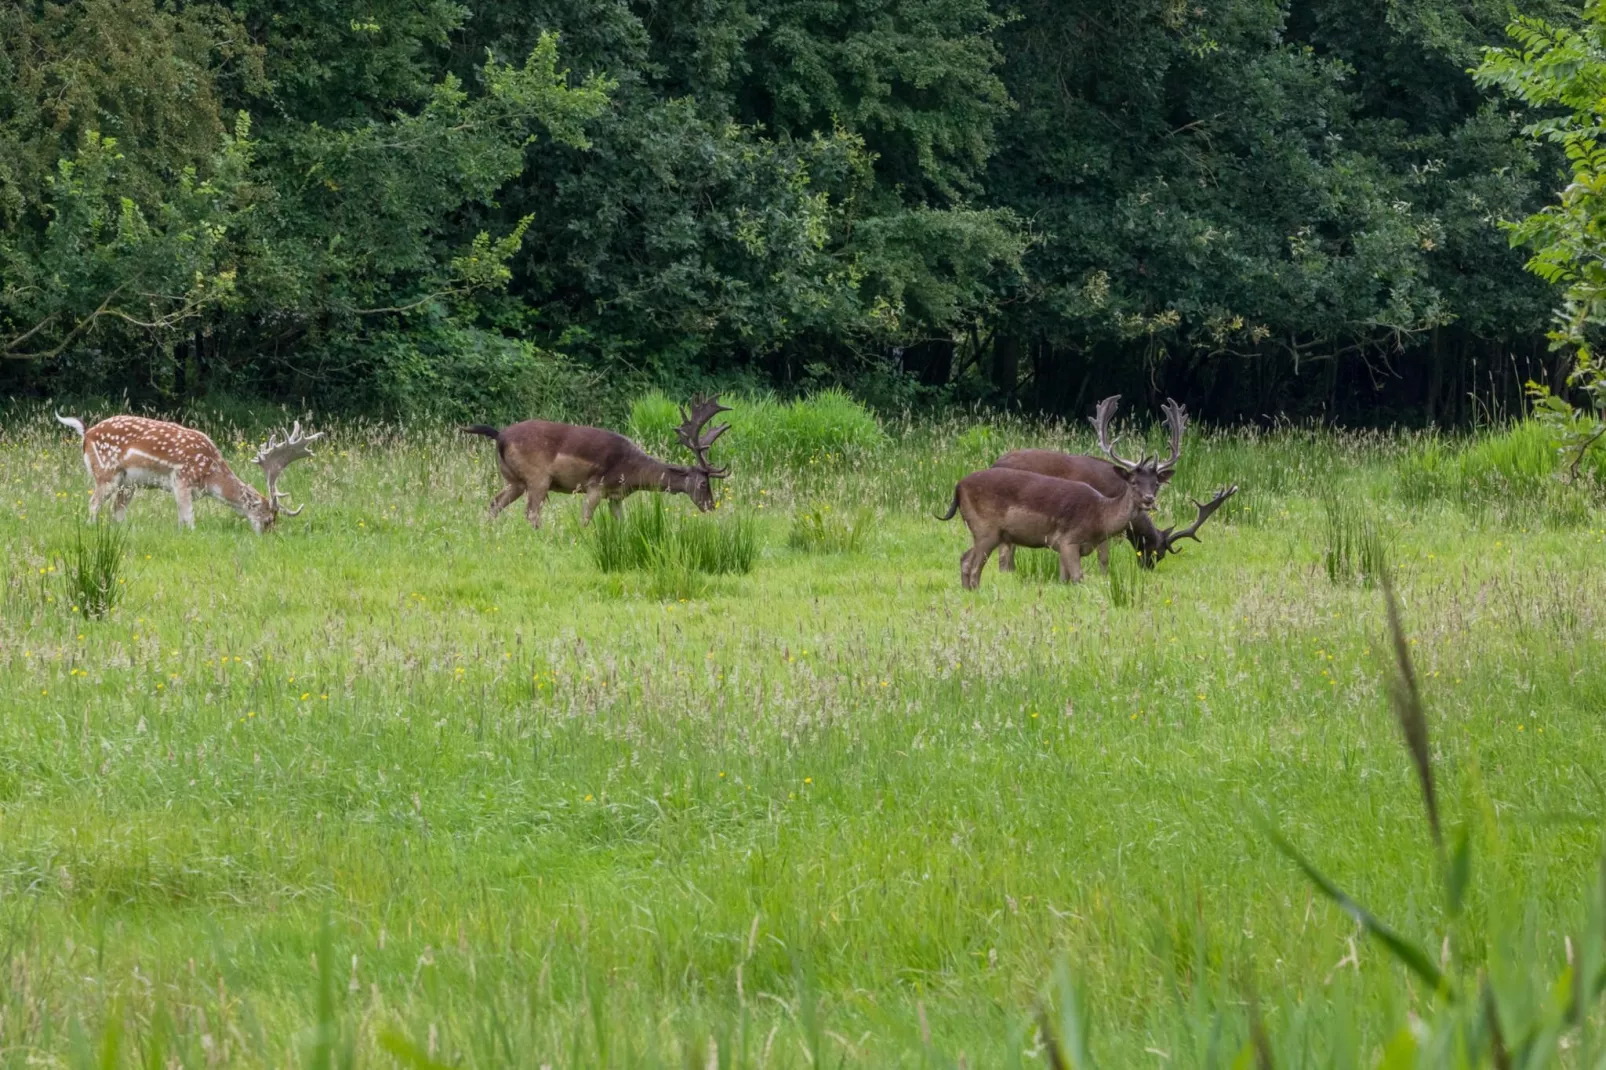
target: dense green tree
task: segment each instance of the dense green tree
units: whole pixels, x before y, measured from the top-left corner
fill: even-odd
[[[1507,21],[1506,0],[1055,0],[500,0],[472,10],[446,0],[68,0],[29,0],[0,10],[0,354],[0,388],[263,393],[368,408],[452,407],[505,414],[568,404],[561,385],[698,380],[846,381],[906,401],[911,389],[1075,412],[1105,389],[1173,391],[1212,416],[1295,410],[1352,418],[1463,419],[1489,368],[1524,360],[1542,379],[1548,297],[1497,227],[1535,211],[1558,182],[1555,158],[1519,134],[1522,117],[1475,85],[1467,70]],[[1523,0],[1524,12],[1566,22],[1571,0]]]

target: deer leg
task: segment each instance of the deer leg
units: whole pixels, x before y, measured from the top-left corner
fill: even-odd
[[[1110,540],[1107,539],[1098,545],[1097,550],[1098,559],[1101,572],[1107,574],[1109,570],[1110,554]]]
[[[493,520],[507,507],[519,498],[525,491],[524,485],[520,483],[509,483],[492,499],[489,509],[489,519]]]
[[[1013,572],[1015,568],[1014,555],[1015,547],[1011,544],[1006,543],[998,548],[998,571],[1003,572]]]
[[[1002,541],[995,538],[978,538],[967,555],[968,561],[962,560],[962,586],[967,589],[979,589],[981,572],[993,550]]]
[[[589,524],[592,515],[596,507],[602,500],[604,493],[604,488],[600,483],[588,488],[582,507],[581,522],[583,526]]]
[[[612,517],[616,520],[622,519],[623,511],[622,500],[616,498],[609,500],[609,506]]]
[[[194,526],[192,488],[185,483],[175,480],[173,486],[173,494],[177,505],[178,517],[181,526],[193,530]]]
[[[1080,561],[1082,554],[1082,548],[1079,544],[1072,542],[1063,542],[1058,548],[1060,560],[1060,573],[1059,578],[1062,583],[1079,583],[1084,579]]]
[[[106,501],[122,484],[117,476],[112,476],[102,482],[98,482],[90,496],[90,521],[95,521],[95,517],[100,516],[100,509]]]
[[[113,504],[113,518],[118,522],[122,522],[126,519],[127,509],[137,489],[134,485],[126,485],[118,489]]]
[[[534,529],[539,530],[542,524],[541,515],[541,510],[549,490],[550,483],[537,484],[527,486],[526,515],[528,521]]]

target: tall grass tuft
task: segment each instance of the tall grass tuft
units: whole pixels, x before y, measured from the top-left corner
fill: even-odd
[[[788,540],[789,547],[800,552],[821,554],[858,552],[862,547],[869,531],[871,515],[868,510],[861,509],[849,514],[833,512],[830,505],[817,504],[810,508],[801,509],[794,513]]]
[[[626,509],[622,518],[615,518],[610,511],[598,512],[584,538],[584,546],[595,567],[608,574],[641,569],[666,578],[692,573],[704,575],[745,574],[751,571],[758,552],[757,528],[749,516],[728,511],[711,515],[673,516],[656,494],[647,505]],[[684,577],[668,585],[684,589]]]
[[[107,522],[98,522],[93,524],[81,524],[75,528],[73,541],[62,553],[61,579],[62,594],[72,608],[86,619],[101,619],[108,615],[124,596],[127,578],[123,575],[128,543],[127,532],[122,526]]]
[[[1387,566],[1387,552],[1385,542],[1376,522],[1346,499],[1331,496],[1324,503],[1327,521],[1323,560],[1328,579],[1335,585],[1358,583],[1370,588],[1382,577]]]
[[[1127,608],[1142,605],[1146,580],[1146,570],[1142,568],[1138,554],[1125,540],[1117,538],[1110,541],[1109,593],[1111,605],[1118,608]]]
[[[1059,574],[1059,557],[1057,551],[1017,547],[1015,554],[1015,574],[1022,582],[1041,583],[1057,581]]]

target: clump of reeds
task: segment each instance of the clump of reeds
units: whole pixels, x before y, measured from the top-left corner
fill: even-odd
[[[1110,544],[1109,587],[1110,604],[1117,608],[1128,608],[1142,604],[1145,587],[1146,570],[1142,566],[1137,552],[1123,539],[1112,539]]]
[[[687,592],[700,593],[707,587],[694,582],[690,577],[750,573],[757,556],[758,541],[756,525],[748,516],[727,510],[710,515],[671,515],[661,497],[655,496],[645,505],[627,509],[619,519],[607,511],[598,511],[584,537],[584,548],[598,569],[609,574],[637,570],[652,573],[655,585],[676,597],[692,597]]]
[[[73,541],[63,550],[59,574],[63,600],[85,619],[98,619],[106,617],[122,598],[126,590],[126,578],[123,574],[128,544],[126,529],[107,521],[76,526]]]
[[[1324,502],[1327,521],[1323,561],[1328,579],[1335,584],[1360,583],[1367,587],[1373,586],[1382,576],[1387,566],[1387,547],[1380,529],[1375,520],[1344,498],[1330,497]]]

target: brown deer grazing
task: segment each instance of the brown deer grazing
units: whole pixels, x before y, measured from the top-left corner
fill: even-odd
[[[1113,409],[1101,405],[1097,425],[1100,447],[1112,458],[1123,487],[1121,494],[1107,497],[1089,484],[1014,469],[994,467],[968,475],[959,481],[948,513],[937,518],[948,521],[959,511],[973,535],[973,545],[961,558],[961,582],[966,589],[978,588],[982,569],[994,548],[1000,545],[1051,548],[1059,553],[1061,582],[1081,582],[1081,558],[1127,528],[1137,516],[1153,508],[1158,485],[1155,460],[1128,461],[1116,455],[1107,436],[1108,418]]]
[[[1023,471],[1088,484],[1107,497],[1117,497],[1125,493],[1125,479],[1116,463],[1108,459],[1087,455],[1074,455],[1052,450],[1026,449],[1007,452],[995,462],[994,467]],[[1181,442],[1187,419],[1185,407],[1168,398],[1162,410],[1171,433],[1171,455],[1169,459],[1139,473],[1142,488],[1154,496],[1171,479],[1180,456]],[[1149,567],[1166,556],[1168,547],[1148,513],[1139,513],[1126,530],[1127,538],[1139,553],[1141,562]],[[1116,395],[1099,402],[1092,422],[1101,442],[1107,437],[1109,424],[1118,408],[1120,396]],[[999,549],[999,569],[1006,572],[1014,570],[1014,547],[1007,544]],[[1109,547],[1107,542],[1098,547],[1100,567],[1108,568]]]
[[[541,508],[549,491],[585,494],[581,523],[588,523],[597,505],[606,497],[615,516],[620,515],[622,500],[640,489],[687,494],[702,512],[715,507],[711,480],[728,477],[729,469],[712,467],[707,451],[730,426],[722,424],[705,433],[703,429],[717,413],[731,411],[713,398],[694,397],[690,415],[681,407],[682,422],[676,434],[697,461],[693,466],[668,464],[651,457],[625,436],[605,429],[541,421],[524,421],[499,430],[484,424],[461,427],[462,432],[486,436],[496,441],[500,471],[507,485],[491,500],[490,519],[527,493],[526,515],[532,527],[541,528]]]
[[[160,487],[173,492],[181,525],[194,528],[193,497],[197,494],[217,498],[245,517],[259,535],[270,529],[280,515],[297,515],[302,507],[292,510],[280,508],[289,495],[276,489],[279,477],[292,462],[312,455],[308,446],[323,434],[303,435],[298,422],[283,443],[272,437],[253,459],[266,475],[266,496],[235,476],[211,438],[198,431],[168,422],[132,416],[115,416],[86,429],[80,420],[56,414],[58,421],[81,435],[84,462],[94,485],[89,505],[89,518],[94,519],[108,496],[115,494],[113,517],[119,522],[125,518],[128,505],[138,487]]]

